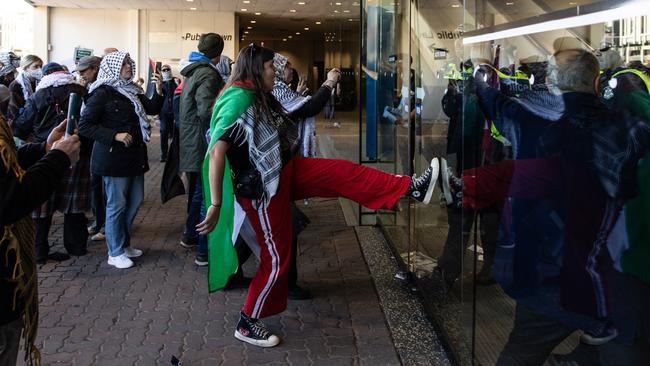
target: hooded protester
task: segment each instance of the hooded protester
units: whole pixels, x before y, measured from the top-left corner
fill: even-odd
[[[36,261],[43,264],[49,259],[57,261],[68,260],[69,256],[62,253],[51,253],[48,238],[54,212],[59,211],[64,214],[64,225],[63,242],[67,252],[72,255],[81,256],[87,253],[87,234],[85,212],[90,210],[90,201],[88,193],[90,189],[90,163],[91,141],[82,138],[82,149],[79,162],[69,171],[65,174],[63,182],[46,203],[32,213],[36,227]],[[48,63],[43,68],[44,75],[33,94],[28,98],[23,111],[18,118],[13,121],[12,127],[16,137],[38,143],[44,142],[55,127],[59,125],[66,117],[70,94],[75,93],[82,98],[85,93],[85,88],[76,83],[74,76],[66,71],[58,63]]]
[[[244,210],[257,235],[260,252],[260,264],[249,288],[235,333],[237,339],[261,347],[273,347],[280,343],[279,337],[269,331],[260,319],[280,313],[287,307],[288,273],[291,254],[291,237],[290,202],[311,197],[346,197],[372,209],[393,209],[400,198],[408,196],[426,204],[430,201],[438,172],[432,164],[420,178],[397,176],[342,160],[306,158],[295,154],[300,143],[299,128],[272,94],[275,78],[273,62],[275,54],[272,50],[252,44],[241,50],[228,86],[217,101],[210,124],[212,133],[202,170],[206,217],[197,227],[201,235],[209,235],[209,261],[208,282],[210,291],[222,290],[238,266],[233,242],[236,233],[235,218],[235,199]]]
[[[20,65],[22,71],[14,81],[9,86],[11,93],[11,97],[8,108],[8,120],[15,120],[23,111],[27,99],[35,92],[36,86],[43,76],[43,61],[38,56],[32,55],[22,57]]]
[[[181,75],[185,77],[184,83],[181,93],[179,106],[180,118],[179,134],[180,152],[179,171],[186,173],[188,180],[188,215],[185,228],[180,241],[181,246],[188,248],[198,247],[197,257],[195,262],[199,265],[207,265],[207,248],[204,238],[199,238],[196,227],[199,221],[202,201],[199,176],[202,161],[207,149],[206,134],[209,128],[213,106],[218,95],[224,84],[222,77],[215,66],[220,62],[224,44],[223,38],[214,32],[201,35],[197,47],[199,52],[191,52],[187,60],[192,63],[181,70]]]
[[[82,111],[79,126],[79,134],[95,141],[92,154],[92,173],[103,177],[104,186],[107,198],[105,232],[109,255],[107,264],[120,268],[131,268],[134,264],[130,258],[142,256],[142,251],[131,247],[130,232],[135,217],[144,197],[144,173],[149,170],[146,143],[150,140],[151,129],[147,115],[159,114],[163,101],[162,81],[154,74],[153,78],[157,91],[150,100],[145,96],[142,88],[133,83],[135,72],[135,63],[126,52],[114,52],[107,55],[102,59],[97,79],[91,86]]]

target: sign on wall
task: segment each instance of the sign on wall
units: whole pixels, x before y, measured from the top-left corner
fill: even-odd
[[[91,56],[93,55],[93,50],[88,48],[76,47],[74,50],[74,54],[73,58],[76,65],[82,57]]]
[[[196,33],[190,33],[188,32],[181,36],[181,39],[187,41],[198,41],[201,35],[202,34]],[[226,43],[227,42],[232,42],[233,38],[232,34],[220,34]]]
[[[233,57],[236,49],[236,39],[235,14],[223,12],[200,12],[149,10],[148,15],[148,26],[147,33],[148,43],[147,56],[154,59],[177,60],[187,57],[190,52],[197,50],[197,45],[201,34],[213,32],[222,35],[224,42],[224,54]]]

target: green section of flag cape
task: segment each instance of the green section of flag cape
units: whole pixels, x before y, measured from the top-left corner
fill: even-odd
[[[234,203],[235,199],[232,182],[230,164],[226,156],[222,189],[222,200],[218,223],[214,230],[208,234],[208,285],[210,293],[224,288],[230,275],[236,272],[238,265],[237,256],[232,238],[234,222]],[[237,120],[253,102],[254,98],[252,91],[243,88],[232,86],[225,91],[216,101],[210,123],[211,139],[202,166],[202,179],[205,205],[206,209],[211,205],[211,198],[209,180],[209,154],[213,146],[218,140]]]

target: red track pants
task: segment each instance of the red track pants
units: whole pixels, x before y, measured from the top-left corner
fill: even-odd
[[[290,202],[311,197],[344,197],[355,201],[371,209],[392,209],[399,199],[405,194],[411,179],[405,176],[397,176],[343,160],[295,157],[282,170],[278,191],[268,204],[261,202],[256,208],[251,200],[238,197],[238,201],[246,213],[256,232],[257,241],[261,249],[259,267],[249,288],[243,311],[252,318],[262,318],[280,313],[286,308],[288,291],[288,272],[291,260],[291,221]]]

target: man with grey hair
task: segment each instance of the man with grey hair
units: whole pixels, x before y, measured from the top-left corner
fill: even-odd
[[[513,196],[506,203],[494,268],[494,276],[506,292],[517,301],[514,327],[496,365],[520,365],[543,364],[554,348],[575,331],[581,330],[590,335],[582,338],[584,343],[600,345],[616,337],[616,332],[607,321],[610,314],[607,274],[611,266],[606,240],[618,216],[620,203],[636,195],[636,165],[650,144],[650,130],[640,121],[608,109],[598,97],[600,68],[596,57],[587,51],[579,49],[566,49],[556,53],[549,64],[548,81],[559,96],[552,109],[540,109],[506,97],[487,85],[484,71],[477,72],[475,80],[483,112],[496,123],[505,117],[518,125],[518,135],[504,136],[510,140],[517,139],[521,147],[515,170],[534,160],[550,162],[541,169],[519,169],[514,175],[528,174],[527,182],[533,182],[523,196]],[[591,353],[587,362],[597,362],[597,354]]]
[[[579,92],[593,94],[598,94],[597,81],[600,74],[600,68],[598,60],[592,53],[581,49],[570,49],[557,52],[551,60],[549,67],[549,82],[563,92]]]

